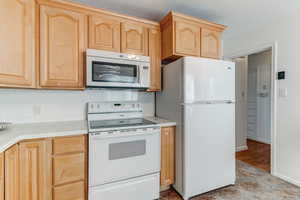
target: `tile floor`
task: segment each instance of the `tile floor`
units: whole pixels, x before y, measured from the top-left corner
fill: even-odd
[[[268,172],[254,167],[248,164],[241,161],[237,161],[237,180],[235,186],[230,186],[217,190],[201,195],[195,197],[190,200],[300,200],[300,188],[290,184],[282,180],[272,176]],[[160,200],[181,200],[180,196],[173,190],[169,190],[161,193],[161,197]]]

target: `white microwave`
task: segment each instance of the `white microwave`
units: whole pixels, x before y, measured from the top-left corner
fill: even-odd
[[[137,88],[144,89],[149,88],[150,84],[150,58],[147,56],[134,55],[128,54],[111,52],[99,50],[88,49],[86,52],[86,83],[87,87],[98,87],[129,88]]]

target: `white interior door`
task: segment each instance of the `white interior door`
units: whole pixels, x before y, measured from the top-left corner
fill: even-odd
[[[270,127],[271,129],[271,51],[267,51],[262,53],[258,56],[259,62],[257,68],[257,140],[266,143],[270,144],[271,140]]]
[[[248,71],[247,67],[247,56],[245,57],[238,58],[234,60],[236,64],[236,147],[237,151],[245,150],[247,147],[246,138],[247,140],[247,75]]]
[[[271,62],[272,57],[271,50],[266,51],[248,56],[248,138],[258,141],[266,143],[270,143],[271,139],[271,76]]]

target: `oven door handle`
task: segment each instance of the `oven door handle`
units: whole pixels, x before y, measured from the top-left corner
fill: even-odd
[[[123,138],[128,137],[132,138],[135,137],[144,136],[144,138],[148,136],[151,136],[156,134],[160,134],[160,131],[157,131],[156,129],[156,131],[144,133],[132,134],[123,134],[125,135],[119,134],[105,134],[95,133],[91,133],[89,134],[90,138],[90,139],[97,140],[110,139]]]

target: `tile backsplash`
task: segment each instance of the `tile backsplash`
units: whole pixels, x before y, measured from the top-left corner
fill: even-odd
[[[96,101],[140,101],[143,105],[144,111],[144,115],[149,116],[153,116],[154,114],[155,105],[154,94],[132,90],[102,89],[87,89],[83,91],[62,91],[42,90],[0,89],[0,121],[5,121],[15,123],[29,123],[38,122],[59,121],[82,120],[86,120],[86,106],[87,102]]]

